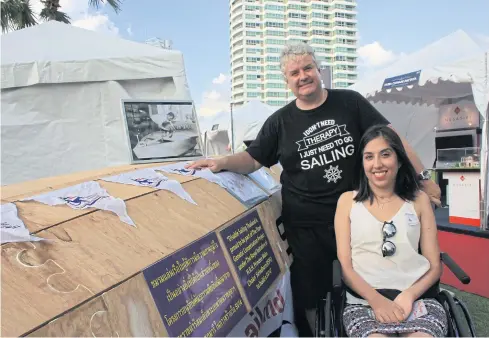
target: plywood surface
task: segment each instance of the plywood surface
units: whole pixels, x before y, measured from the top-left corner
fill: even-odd
[[[67,310],[91,296],[140,271],[149,265],[208,233],[243,212],[245,208],[225,190],[214,184],[204,180],[200,179],[185,183],[185,188],[198,205],[196,206],[167,191],[158,191],[126,201],[128,213],[138,227],[132,227],[121,222],[116,215],[103,211],[97,211],[60,224],[38,233],[41,237],[53,239],[50,243],[7,244],[2,246],[2,335],[19,335],[39,325],[60,313]]]
[[[161,321],[160,316],[142,274],[138,274],[107,292],[102,294],[51,322],[32,332],[27,336],[38,337],[68,336],[85,337],[143,337],[168,336]]]

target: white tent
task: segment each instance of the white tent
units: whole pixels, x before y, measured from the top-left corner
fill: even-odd
[[[79,171],[130,163],[130,152],[122,119],[121,99],[191,99],[188,88],[182,52],[167,50],[98,33],[53,21],[45,23],[1,36],[1,119],[2,163],[1,184],[7,184]]]
[[[474,103],[481,114],[483,140],[481,154],[481,176],[485,193],[486,213],[483,221],[487,220],[487,192],[487,148],[488,137],[487,120],[489,93],[489,82],[488,49],[480,45],[462,31],[458,31],[404,58],[383,70],[376,72],[373,76],[361,80],[349,88],[359,92],[368,99],[392,122],[394,126],[410,139],[419,138],[413,143],[417,151],[421,153],[421,158],[425,166],[431,167],[435,157],[435,150],[434,143],[435,133],[434,128],[438,121],[438,106],[447,99],[459,99],[473,96]],[[398,113],[401,107],[404,113]]]
[[[258,100],[252,100],[241,106],[233,110],[233,128],[229,127],[228,130],[229,138],[234,145],[234,150],[236,151],[241,148],[244,141],[250,141],[255,139],[266,119],[276,111],[277,109]]]
[[[205,156],[228,155],[231,153],[230,148],[230,142],[228,134],[228,130],[230,122],[230,112],[222,111],[210,116],[199,116],[199,124],[205,152]]]

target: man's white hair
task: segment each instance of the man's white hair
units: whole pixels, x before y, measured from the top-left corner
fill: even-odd
[[[303,42],[297,42],[299,43],[288,44],[284,47],[281,53],[280,58],[280,65],[282,73],[285,75],[285,66],[287,62],[291,59],[301,56],[310,55],[315,63],[316,67],[318,67],[317,61],[315,55],[313,48],[307,44]]]

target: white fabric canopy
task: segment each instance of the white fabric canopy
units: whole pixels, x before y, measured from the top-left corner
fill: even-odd
[[[122,118],[121,99],[155,100],[160,99],[191,99],[188,87],[182,52],[167,50],[79,28],[54,21],[50,21],[39,25],[16,31],[1,36],[1,97],[2,185],[69,173],[130,163],[130,151]]]
[[[487,198],[487,148],[488,138],[487,119],[489,95],[489,83],[488,48],[477,43],[462,31],[458,31],[422,49],[403,58],[399,61],[367,78],[363,79],[350,87],[369,99],[393,124],[395,128],[399,130],[409,139],[416,135],[424,135],[419,143],[414,143],[415,150],[421,154],[421,160],[426,167],[431,167],[435,157],[435,148],[434,143],[435,133],[434,129],[436,125],[434,115],[438,118],[438,106],[448,98],[462,98],[473,95],[474,102],[481,115],[482,126],[481,169],[482,186],[485,194],[486,208],[485,221],[487,217],[488,207]],[[383,88],[385,79],[403,75],[419,71],[419,79],[406,85],[392,88]],[[406,117],[399,112],[401,106],[411,106],[411,122],[415,122],[415,129],[405,122]],[[424,107],[425,111],[420,111],[419,107]]]

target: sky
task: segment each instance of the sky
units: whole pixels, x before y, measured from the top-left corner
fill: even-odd
[[[141,42],[154,37],[171,40],[175,49],[183,53],[188,81],[192,98],[195,102],[198,114],[208,116],[223,111],[229,110],[230,88],[229,27],[229,0],[123,0],[120,13],[116,13],[108,6],[103,6],[98,9],[90,8],[87,0],[60,0],[61,8],[71,17],[73,25]],[[363,75],[384,67],[397,60],[404,55],[411,53],[455,31],[460,29],[489,45],[489,22],[487,18],[489,11],[489,0],[357,0],[359,41],[358,46],[360,80]],[[36,11],[43,7],[38,0],[31,0]]]

